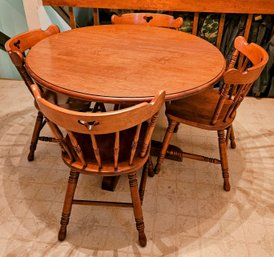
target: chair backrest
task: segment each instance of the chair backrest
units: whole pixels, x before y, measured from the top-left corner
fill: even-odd
[[[220,88],[220,97],[213,116],[211,123],[214,124],[217,122],[219,116],[222,111],[222,107],[226,106],[226,112],[224,116],[223,122],[225,122],[230,118],[234,118],[236,114],[236,110],[239,106],[248,92],[255,80],[257,80],[264,68],[269,58],[267,52],[260,46],[254,43],[247,44],[245,37],[239,36],[235,39],[234,44],[235,50],[228,68],[223,77],[224,81],[224,85]]]
[[[142,25],[146,25],[160,27],[173,28],[178,30],[182,25],[183,23],[183,18],[181,17],[176,18],[176,19],[171,15],[155,13],[126,13],[128,14],[123,14],[119,16],[117,15],[112,15],[111,20],[113,24],[129,24]]]
[[[30,86],[34,83],[33,82],[31,78],[27,72],[25,68],[25,57],[27,53],[28,49],[29,50],[36,44],[41,40],[49,36],[60,32],[59,28],[55,25],[50,25],[48,29],[44,31],[39,29],[38,30],[34,30],[20,34],[8,40],[5,44],[5,48],[9,55],[12,61],[16,67],[22,78],[25,82],[26,85],[30,91],[31,92]]]
[[[119,132],[121,132],[131,128],[135,128],[133,140],[128,147],[130,154],[129,153],[128,165],[130,166],[134,165],[135,155],[138,143],[140,148],[139,138],[142,126],[142,123],[149,120],[145,133],[144,139],[141,143],[141,148],[140,157],[147,157],[149,147],[159,111],[165,100],[165,92],[161,91],[150,103],[142,103],[123,109],[115,111],[95,113],[83,112],[77,112],[62,108],[49,102],[43,98],[37,85],[33,84],[31,87],[37,103],[41,111],[47,119],[48,124],[57,140],[61,143],[62,148],[68,155],[71,162],[74,162],[75,158],[80,161],[83,167],[87,166],[88,161],[86,160],[77,138],[77,134],[85,134],[89,135],[92,143],[92,149],[89,151],[94,151],[94,155],[96,159],[98,172],[103,168],[104,168],[99,147],[98,146],[96,137],[107,134],[114,134],[113,150],[113,166],[114,170],[118,169],[119,163],[120,137],[124,134]],[[63,136],[59,127],[61,127],[66,130],[73,149],[70,149]]]

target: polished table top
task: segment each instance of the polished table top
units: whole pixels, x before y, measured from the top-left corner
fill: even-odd
[[[213,85],[221,78],[226,66],[224,58],[220,51],[207,41],[193,35],[171,29],[132,25],[102,25],[76,29],[53,35],[41,41],[31,49],[26,59],[26,66],[28,71],[35,80],[52,90],[83,99],[114,103],[128,101],[148,101],[160,90],[166,90],[166,100],[173,100],[197,93],[202,90]]]

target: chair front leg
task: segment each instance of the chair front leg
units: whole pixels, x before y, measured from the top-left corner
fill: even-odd
[[[161,166],[164,160],[169,144],[173,134],[173,132],[176,126],[178,126],[179,123],[172,120],[170,120],[169,125],[166,131],[163,142],[162,147],[160,154],[157,159],[157,163],[154,170],[155,174],[158,174],[160,172]]]
[[[220,130],[219,132],[218,130],[218,134],[219,150],[221,163],[223,179],[224,179],[224,190],[226,191],[230,191],[229,175],[228,168],[227,150],[226,145],[225,134],[224,130]]]
[[[233,127],[231,124],[230,129],[231,129],[230,134],[230,140],[231,148],[234,149],[236,148],[235,134],[234,133]]]
[[[139,192],[141,204],[143,203],[144,195],[145,192],[145,188],[146,184],[149,171],[149,159],[144,166],[142,172],[141,181],[139,187]]]
[[[144,227],[143,214],[141,204],[140,196],[138,190],[138,184],[137,179],[136,172],[132,174],[129,174],[128,176],[129,182],[131,195],[133,207],[134,215],[135,217],[136,227],[139,233],[139,244],[143,247],[145,247],[147,243],[147,239],[144,231]]]
[[[39,111],[38,111],[37,115],[33,132],[30,146],[30,150],[28,156],[28,161],[33,161],[34,159],[34,153],[36,149],[37,145],[37,144],[39,137],[40,132],[43,127],[43,118],[44,118],[43,114]]]
[[[63,241],[65,239],[66,235],[67,229],[66,229],[69,222],[70,215],[72,206],[72,202],[74,197],[75,192],[79,176],[79,172],[74,172],[76,171],[71,170],[70,175],[68,181],[67,188],[63,209],[62,215],[60,223],[61,225],[58,236],[59,241]]]
[[[151,155],[150,154],[147,162],[147,164],[146,162],[148,172],[148,176],[153,177],[154,176],[153,163]]]

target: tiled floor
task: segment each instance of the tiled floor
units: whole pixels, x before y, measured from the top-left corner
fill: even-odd
[[[30,138],[36,113],[32,103],[32,99],[22,82],[0,80],[0,198],[0,256],[52,256],[56,257],[73,256],[114,256],[136,256],[239,257],[255,257],[274,256],[274,100],[247,98],[241,107],[234,125],[237,138],[237,150],[228,149],[232,188],[230,192],[223,192],[220,166],[186,159],[182,162],[165,161],[162,171],[159,175],[149,179],[143,207],[148,243],[145,248],[139,248],[137,241],[137,235],[131,209],[84,206],[74,206],[66,240],[61,243],[57,240],[57,235],[68,172],[68,168],[61,162],[58,145],[39,142],[34,162],[28,162],[27,157]],[[185,150],[207,153],[211,156],[218,156],[216,134],[182,126],[179,131],[173,138],[173,143],[179,146],[183,146]],[[117,199],[127,200],[129,196],[128,186],[126,178],[121,178],[116,192],[108,192],[100,190],[100,178],[81,175],[77,196],[116,200]],[[162,114],[154,138],[161,139],[165,130],[166,122]]]

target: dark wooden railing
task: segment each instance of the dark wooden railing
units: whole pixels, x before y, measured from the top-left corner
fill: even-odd
[[[244,38],[248,38],[254,14],[274,14],[274,5],[272,0],[218,0],[198,0],[200,1],[194,0],[43,0],[43,5],[58,6],[65,6],[69,7],[70,27],[75,29],[75,19],[73,11],[73,7],[93,8],[94,21],[94,25],[100,24],[99,11],[100,8],[109,9],[118,9],[141,10],[156,10],[188,12],[193,12],[194,14],[192,33],[197,36],[198,28],[198,24],[200,13],[220,13],[220,18],[219,22],[218,35],[216,45],[219,49],[221,44],[226,16],[226,14],[232,13],[241,14],[247,14],[247,17],[244,34]]]
[[[4,46],[6,42],[11,38],[5,34],[4,33],[0,31],[0,49],[5,51],[5,47]]]

